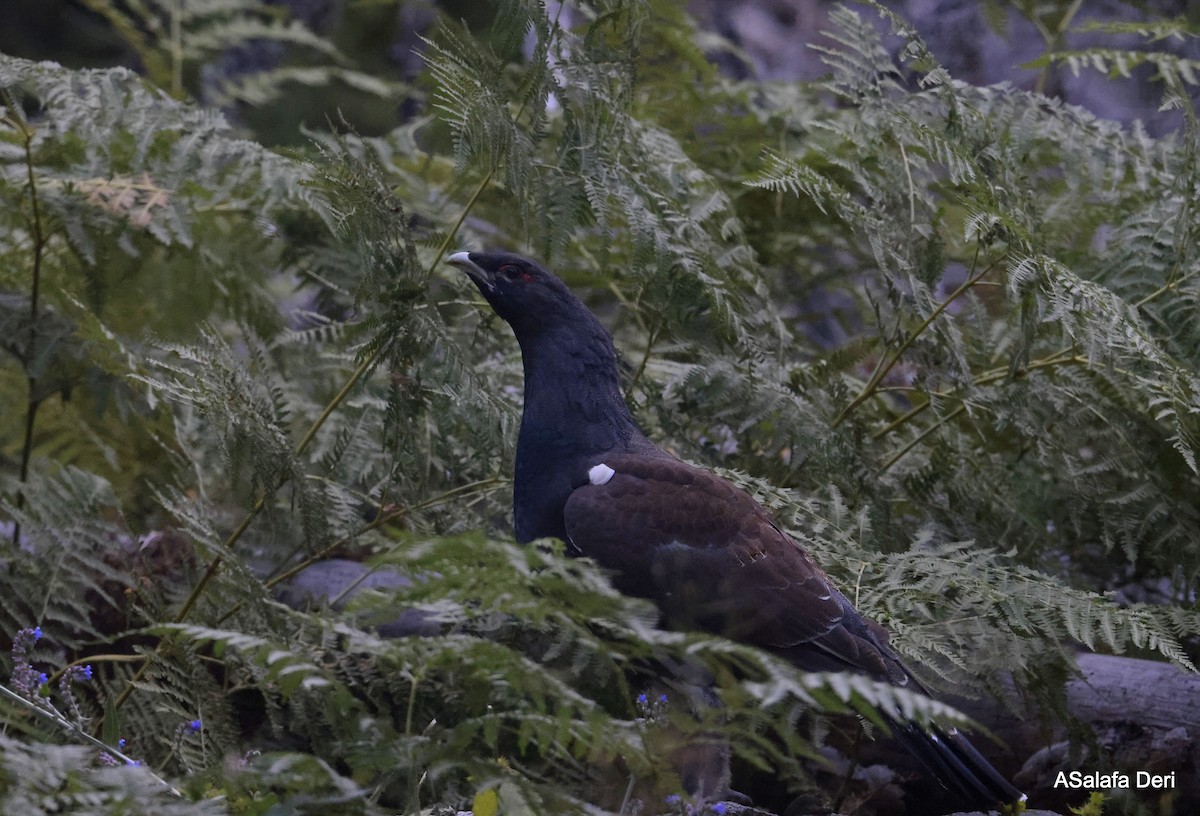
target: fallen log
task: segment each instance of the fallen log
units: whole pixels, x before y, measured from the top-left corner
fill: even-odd
[[[1113,799],[1131,799],[1146,805],[1149,813],[1200,814],[1200,674],[1188,672],[1172,664],[1127,657],[1086,653],[1077,657],[1080,675],[1065,684],[1066,707],[1070,716],[1087,727],[1092,737],[1070,743],[1067,725],[1027,709],[1023,716],[1016,716],[997,701],[949,701],[990,729],[1008,748],[985,751],[994,762],[1012,777],[1035,805],[1062,812],[1085,801],[1093,790],[1106,791]]]

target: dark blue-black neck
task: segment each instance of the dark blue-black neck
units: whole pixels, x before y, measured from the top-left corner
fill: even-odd
[[[607,454],[655,450],[636,426],[621,394],[617,358],[610,337],[596,319],[580,303],[580,312],[568,323],[542,326],[535,332],[518,332],[525,374],[525,401],[517,449],[514,495],[516,537],[520,542],[548,536],[566,538],[562,509],[571,491],[587,481],[587,471]]]

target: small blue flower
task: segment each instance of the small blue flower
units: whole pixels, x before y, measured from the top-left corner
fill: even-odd
[[[711,810],[718,816],[723,816],[726,812],[727,807],[725,803],[719,802],[711,806]]]
[[[666,795],[665,800],[666,804],[671,805],[675,805],[679,804],[682,800],[681,795],[677,794],[671,794],[667,796]]]
[[[658,702],[665,705],[668,701],[668,696],[664,693],[659,695]]]
[[[643,693],[638,695],[637,700],[638,705],[643,706],[648,704],[648,699],[647,694]]]
[[[39,686],[44,685],[48,683],[49,679],[47,674],[43,672],[38,674],[37,680]]]
[[[188,724],[188,728],[193,732],[198,732],[202,730],[203,726],[201,719],[195,719]]]
[[[13,637],[12,642],[12,650],[14,658],[20,659],[24,657],[29,648],[33,646],[42,636],[42,628],[39,626],[32,628],[24,628],[17,631]]]
[[[73,666],[69,667],[64,671],[62,680],[66,683],[91,681],[93,675],[93,671],[91,665],[85,665],[81,666]]]
[[[118,740],[117,747],[123,750],[126,745],[126,738],[122,738]]]
[[[76,665],[67,667],[62,673],[59,683],[61,688],[65,690],[69,688],[70,684],[74,683],[91,681],[93,677],[93,671],[90,665],[80,666]]]

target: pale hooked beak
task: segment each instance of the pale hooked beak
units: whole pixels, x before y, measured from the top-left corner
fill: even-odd
[[[491,292],[495,288],[488,273],[470,258],[470,253],[466,251],[461,251],[450,254],[447,258],[446,262],[457,267],[466,273],[479,288]]]

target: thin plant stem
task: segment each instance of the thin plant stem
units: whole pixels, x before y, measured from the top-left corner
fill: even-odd
[[[1164,284],[1154,291],[1134,303],[1132,308],[1139,309],[1151,301],[1168,292],[1179,287],[1182,284],[1197,274],[1194,270]]]
[[[405,736],[409,737],[413,736],[413,723],[419,685],[424,678],[424,668],[412,670],[410,692],[408,697],[405,716]],[[409,791],[410,791],[405,813],[419,813],[420,808],[418,788],[419,780],[415,779],[417,770],[414,763],[410,768],[409,774],[410,780]]]
[[[76,723],[72,722],[47,701],[42,704],[35,703],[14,692],[5,686],[0,685],[0,695],[38,715],[50,721],[62,729],[128,765],[136,765],[140,767],[174,796],[182,798],[184,794],[163,778],[118,749],[111,746],[88,733]]]
[[[916,221],[916,197],[915,186],[907,153],[903,143],[897,139],[896,141],[900,151],[908,187],[908,194],[910,217],[910,224],[915,225]]]
[[[886,461],[880,469],[880,473],[886,472],[917,445],[931,434],[966,410],[966,403],[963,403],[928,428],[923,431]]]
[[[657,336],[657,323],[655,328],[651,329],[648,335],[645,349],[640,361],[639,365],[629,385],[634,386],[639,382],[647,367]]]
[[[1063,365],[1086,364],[1087,358],[1074,354],[1075,347],[1071,346],[1044,358],[1033,361],[1013,375],[1018,378],[1024,376],[1031,371]],[[873,439],[879,439],[907,423],[930,407],[934,398],[953,399],[957,396],[952,392],[931,392],[926,401],[913,407],[871,435]],[[973,385],[978,386],[991,384],[1010,375],[1010,368],[1002,367],[986,371],[974,380]],[[904,389],[912,391],[917,389]]]
[[[878,366],[860,392],[833,420],[832,427],[837,427],[856,408],[872,396],[876,388],[911,346],[951,304],[989,273],[994,270],[1006,255],[1002,255],[977,274],[969,277],[932,311],[917,328],[912,331],[891,355],[884,364]],[[977,261],[979,251],[977,246],[976,255]]]
[[[176,0],[170,12],[171,19],[170,24],[171,72],[171,94],[177,99],[184,99],[183,74],[183,32],[182,28],[184,0]]]
[[[926,410],[932,403],[932,399],[926,399],[926,401],[913,407],[895,419],[883,428],[872,433],[872,439],[879,439],[906,423]]]
[[[1053,31],[1048,30],[1035,13],[1028,17],[1042,35],[1048,56],[1057,50],[1067,29],[1082,5],[1082,0],[1073,0],[1071,5],[1060,18]],[[1049,60],[1039,75],[1034,88],[1035,92],[1040,94],[1045,92],[1046,85],[1053,65]]]
[[[30,289],[28,340],[23,362],[26,368],[27,402],[16,501],[17,511],[25,507],[25,491],[33,454],[33,444],[37,414],[42,401],[37,393],[38,377],[31,372],[31,365],[37,354],[37,335],[40,310],[40,290],[44,253],[47,242],[43,224],[32,155],[32,147],[35,131],[24,118],[15,99],[6,92],[4,100],[9,112],[9,119],[18,130],[22,139],[31,207],[33,242],[33,260]],[[14,520],[11,539],[15,547],[20,543],[20,520]]]
[[[405,508],[401,508],[389,513],[379,515],[372,521],[337,540],[284,571],[263,582],[266,589],[270,589],[291,578],[345,546],[349,542],[375,529],[410,515],[415,512],[476,491],[482,492],[486,489],[507,481],[499,476],[457,487]],[[242,606],[240,602],[224,613],[217,621],[218,626],[241,610]]]
[[[52,684],[57,682],[64,672],[71,667],[99,663],[122,663],[139,662],[144,659],[141,655],[110,653],[112,654],[95,654],[69,662],[59,669],[48,674],[48,682]]]
[[[850,791],[850,785],[855,773],[859,767],[864,733],[864,727],[859,721],[851,748],[850,754],[851,760],[849,766],[843,774],[838,790],[834,797],[833,804],[834,810],[840,810],[842,805]]]
[[[885,462],[879,472],[886,472],[917,445],[932,433],[965,411],[968,403],[964,402],[919,434]],[[1023,369],[1022,374],[1034,369],[1071,364],[1087,364],[1087,358],[1073,353],[1074,347],[1059,352],[1046,359],[1030,365]],[[978,385],[1001,379],[1008,374],[1007,369],[991,371],[976,381]],[[906,413],[902,418],[909,419],[932,403],[928,402]],[[887,428],[898,427],[899,423],[893,422]],[[1071,354],[1071,356],[1061,356],[1065,354]],[[941,394],[937,396],[952,396]]]

